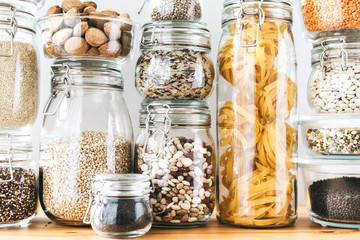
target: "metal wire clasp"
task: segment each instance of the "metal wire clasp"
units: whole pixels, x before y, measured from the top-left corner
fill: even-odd
[[[260,31],[265,20],[265,13],[261,6],[262,6],[263,0],[260,1],[258,7],[253,13],[247,13],[245,12],[243,4],[244,0],[240,0],[240,7],[237,19],[237,24],[239,31],[239,40],[238,38],[239,44],[237,44],[241,47],[246,47],[244,48],[251,47],[255,47],[259,44]],[[256,26],[256,38],[254,43],[252,44],[242,44],[242,34],[244,27],[248,25],[248,24],[252,24]],[[247,16],[258,16],[258,23],[254,20],[243,20],[244,16],[245,18]]]
[[[345,71],[347,67],[348,59],[348,55],[344,48],[345,43],[347,42],[343,39],[337,38],[335,39],[329,39],[322,41],[321,45],[323,49],[323,51],[320,58],[321,67],[322,71],[321,80],[321,91],[340,91],[341,87],[341,79],[339,76],[337,84],[338,85],[334,88],[330,88],[332,87],[327,88],[324,81],[325,80],[325,76],[328,69],[326,65],[325,67],[324,61],[332,57],[340,57],[342,60],[341,67],[342,71]],[[340,45],[340,50],[334,55],[335,54],[330,55],[327,50],[327,45],[331,43],[338,44]]]
[[[150,41],[149,43],[145,44],[145,39],[144,34],[145,30],[143,30],[141,41],[141,45],[143,46],[148,45],[155,45],[160,44],[160,41],[156,38],[155,37],[155,33],[157,28],[155,25],[152,29]]]
[[[148,0],[143,0],[142,4],[141,5],[139,12],[138,10],[138,15],[140,15],[143,10],[145,6],[146,2],[148,2]]]
[[[4,30],[10,37],[10,43],[11,45],[10,54],[0,54],[0,57],[12,57],[14,54],[14,39],[17,31],[18,25],[18,23],[15,16],[17,11],[15,7],[9,4],[0,4],[0,6],[8,6],[10,9],[11,16],[3,20],[0,20],[0,24],[6,24],[10,25],[11,29],[1,28],[0,29],[0,30]]]
[[[65,74],[62,76],[61,80],[64,85],[65,83],[65,91],[61,91],[54,89],[57,84],[55,79],[55,75],[52,69],[52,72],[51,70],[52,77],[51,81],[52,85],[52,93],[42,112],[43,115],[48,116],[54,116],[58,110],[61,104],[65,97],[70,99],[71,95],[71,91],[73,82],[71,77],[69,73],[70,72],[70,68],[68,65],[64,64],[56,64],[51,67],[52,68],[59,68],[63,67],[65,70]],[[57,96],[60,92],[64,93],[61,97],[55,108],[53,112],[48,112],[49,109],[51,105]]]
[[[0,182],[10,182],[14,180],[14,176],[13,171],[12,162],[14,154],[14,150],[12,144],[12,137],[10,134],[9,139],[9,146],[7,155],[9,167],[10,175],[10,179],[4,180],[6,179],[0,179]]]

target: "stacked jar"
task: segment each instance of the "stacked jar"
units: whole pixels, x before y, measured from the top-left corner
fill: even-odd
[[[96,3],[92,2],[69,1],[64,0],[61,7],[55,6],[48,9],[47,16],[38,20],[42,31],[45,55],[52,60],[51,70],[53,74],[48,78],[52,85],[49,99],[43,110],[44,117],[41,138],[40,181],[40,201],[46,215],[56,223],[74,226],[90,225],[84,219],[89,203],[89,199],[93,184],[93,179],[99,174],[123,174],[131,172],[133,164],[131,158],[133,139],[132,125],[127,107],[123,97],[123,76],[121,70],[122,64],[126,62],[131,53],[136,24],[131,21],[128,14],[120,14],[113,10],[98,11]]]
[[[141,130],[136,140],[135,161],[135,168],[140,173],[150,176],[153,190],[150,199],[154,220],[153,226],[169,228],[186,228],[204,225],[210,217],[215,206],[215,146],[210,133],[211,123],[209,104],[205,100],[212,92],[215,76],[214,66],[209,56],[211,36],[209,26],[199,21],[202,14],[201,4],[199,0],[165,0],[157,1],[149,0],[151,22],[144,25],[141,43],[141,52],[136,69],[136,87],[144,99],[141,105],[140,116],[140,126]]]
[[[295,161],[297,157],[297,124],[296,109],[297,95],[296,72],[296,59],[292,31],[292,9],[290,1],[256,0],[250,1],[226,0],[224,4],[222,25],[223,33],[220,45],[218,60],[219,66],[218,101],[218,147],[219,155],[217,193],[217,217],[219,222],[232,226],[254,228],[274,228],[291,226],[296,220],[297,216],[296,173],[297,167]]]
[[[360,178],[359,174],[360,160],[359,148],[360,128],[359,124],[360,114],[360,62],[357,57],[360,49],[359,23],[360,10],[357,1],[322,1],[307,0],[300,1],[304,24],[309,39],[313,41],[312,58],[312,72],[308,84],[308,102],[313,112],[312,116],[302,116],[300,124],[306,151],[306,156],[299,160],[305,183],[307,196],[307,208],[311,220],[323,226],[350,228],[360,228],[359,208],[360,196]]]
[[[0,87],[2,92],[0,96],[0,213],[0,228],[4,227],[19,226],[27,224],[35,215],[37,211],[38,176],[38,171],[36,162],[32,155],[33,151],[30,133],[31,128],[36,118],[38,110],[38,99],[39,79],[38,56],[36,44],[36,28],[35,13],[43,4],[43,0],[12,0],[8,1],[0,1],[0,34],[1,38],[0,45]]]

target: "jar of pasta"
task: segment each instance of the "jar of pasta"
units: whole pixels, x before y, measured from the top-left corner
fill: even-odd
[[[180,100],[162,101],[148,101],[144,100],[140,112],[140,126],[141,130],[136,141],[135,160],[138,172],[149,176],[153,187],[153,191],[150,197],[150,201],[153,212],[154,221],[153,225],[157,227],[174,228],[184,228],[200,226],[204,225],[210,217],[215,206],[215,147],[210,132],[210,114],[208,103],[204,101],[184,101]]]
[[[218,60],[220,73],[218,93],[218,136],[219,150],[218,181],[217,188],[218,220],[222,223],[241,227],[266,228],[285,227],[293,224],[297,218],[296,205],[296,165],[292,162],[296,157],[297,133],[296,108],[297,91],[296,78],[296,59],[292,31],[292,9],[289,1],[275,2],[269,0],[240,2],[233,0],[226,0],[223,12],[223,35],[220,45]]]

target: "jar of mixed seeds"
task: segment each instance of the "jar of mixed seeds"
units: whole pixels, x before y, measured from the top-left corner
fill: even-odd
[[[155,227],[178,228],[194,227],[204,225],[210,217],[215,205],[215,147],[210,132],[210,114],[208,103],[204,101],[183,101],[179,100],[165,101],[148,101],[144,100],[140,112],[140,124],[141,130],[136,141],[135,160],[138,172],[144,174],[149,175],[152,182],[153,190],[150,201],[153,213]]]
[[[43,1],[37,0],[12,0],[8,1],[0,1],[0,73],[0,87],[1,91],[0,98],[0,128],[7,133],[15,128],[24,128],[29,127],[35,121],[38,108],[38,83],[39,79],[38,68],[38,54],[36,44],[36,35],[35,14],[37,9],[42,5]]]
[[[142,11],[148,1],[149,4],[149,14],[152,21],[176,20],[200,20],[202,16],[202,0],[143,0],[143,3],[141,7],[140,12]]]
[[[123,98],[123,80],[121,72],[115,68],[117,64],[112,61],[106,62],[87,61],[63,62],[57,61],[52,67],[53,77],[51,78],[52,86],[51,95],[43,111],[44,117],[41,140],[40,185],[40,201],[47,216],[57,223],[68,225],[84,225],[83,221],[88,205],[89,195],[92,185],[92,180],[96,175],[104,173],[128,173],[132,170],[131,151],[133,137],[131,122],[127,107]]]
[[[30,220],[34,218],[37,212],[38,188],[38,166],[36,162],[33,158],[33,152],[31,138],[29,135],[23,135],[19,133],[12,135],[0,133],[0,228],[26,225]]]
[[[85,223],[91,223],[92,229],[98,234],[103,237],[122,238],[130,238],[139,237],[147,233],[150,229],[152,225],[152,216],[149,197],[150,193],[150,181],[148,175],[138,174],[102,174],[97,176],[94,181],[94,186],[90,195],[89,208],[84,220]]]
[[[209,55],[211,49],[210,44],[211,37],[208,25],[198,22],[166,21],[164,22],[155,22],[144,25],[141,47],[142,54],[138,60],[136,70],[136,88],[143,97],[148,99],[163,100],[181,99],[182,100],[199,100],[207,98],[211,93],[214,85],[215,73],[213,64]]]
[[[310,105],[315,112],[327,114],[360,113],[360,62],[359,58],[360,42],[360,37],[356,36],[340,36],[342,37],[320,39],[314,42],[314,47],[312,51],[312,66],[313,70],[309,80],[309,84],[308,97]]]

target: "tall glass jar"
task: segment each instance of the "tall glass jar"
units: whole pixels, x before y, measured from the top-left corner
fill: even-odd
[[[261,228],[282,227],[292,225],[296,218],[296,165],[292,162],[296,156],[297,133],[296,104],[296,62],[292,31],[292,9],[289,1],[248,1],[228,0],[224,2],[223,19],[223,30],[218,59],[220,76],[218,90],[218,138],[219,154],[217,196],[218,211],[217,215],[219,222],[235,226]]]
[[[215,206],[215,147],[210,132],[210,112],[206,101],[183,101],[179,100],[165,101],[148,101],[144,100],[140,112],[140,124],[141,130],[136,141],[135,160],[138,172],[149,175],[152,182],[153,190],[150,201],[153,212],[155,227],[176,228],[186,228],[204,225],[210,217]]]
[[[53,75],[52,80],[52,95],[43,111],[44,117],[41,141],[40,186],[40,199],[43,209],[48,217],[58,223],[68,225],[84,225],[83,220],[88,205],[89,195],[92,185],[92,180],[96,175],[104,173],[129,173],[132,167],[131,158],[131,149],[133,137],[131,121],[125,102],[122,95],[123,89],[123,79],[120,71],[110,68],[112,63],[105,64],[108,68],[99,67],[99,63],[95,61],[73,62],[57,62],[52,67]]]
[[[312,53],[312,66],[313,70],[309,80],[308,100],[311,107],[316,113],[331,114],[348,114],[360,113],[360,60],[358,59],[360,52],[360,37],[355,35],[350,36],[344,36],[320,39],[314,42]]]
[[[31,137],[22,133],[10,134],[2,134],[0,136],[0,228],[26,225],[30,220],[34,218],[37,212],[38,190],[38,166],[33,158],[33,152],[31,142]]]
[[[143,28],[143,34],[141,46],[141,55],[138,60],[136,70],[136,87],[142,97],[149,99],[160,100],[169,100],[173,99],[190,100],[201,100],[206,98],[211,94],[215,77],[215,73],[213,64],[209,55],[211,49],[210,44],[211,36],[209,26],[203,23],[192,21],[187,22],[181,21],[163,21],[146,24]]]
[[[29,127],[35,120],[38,108],[38,56],[36,44],[36,33],[35,18],[34,14],[43,1],[34,0],[16,1],[0,1],[0,17],[1,21],[0,26],[0,86],[1,91],[0,98],[0,127],[3,132],[15,131],[16,129]]]

